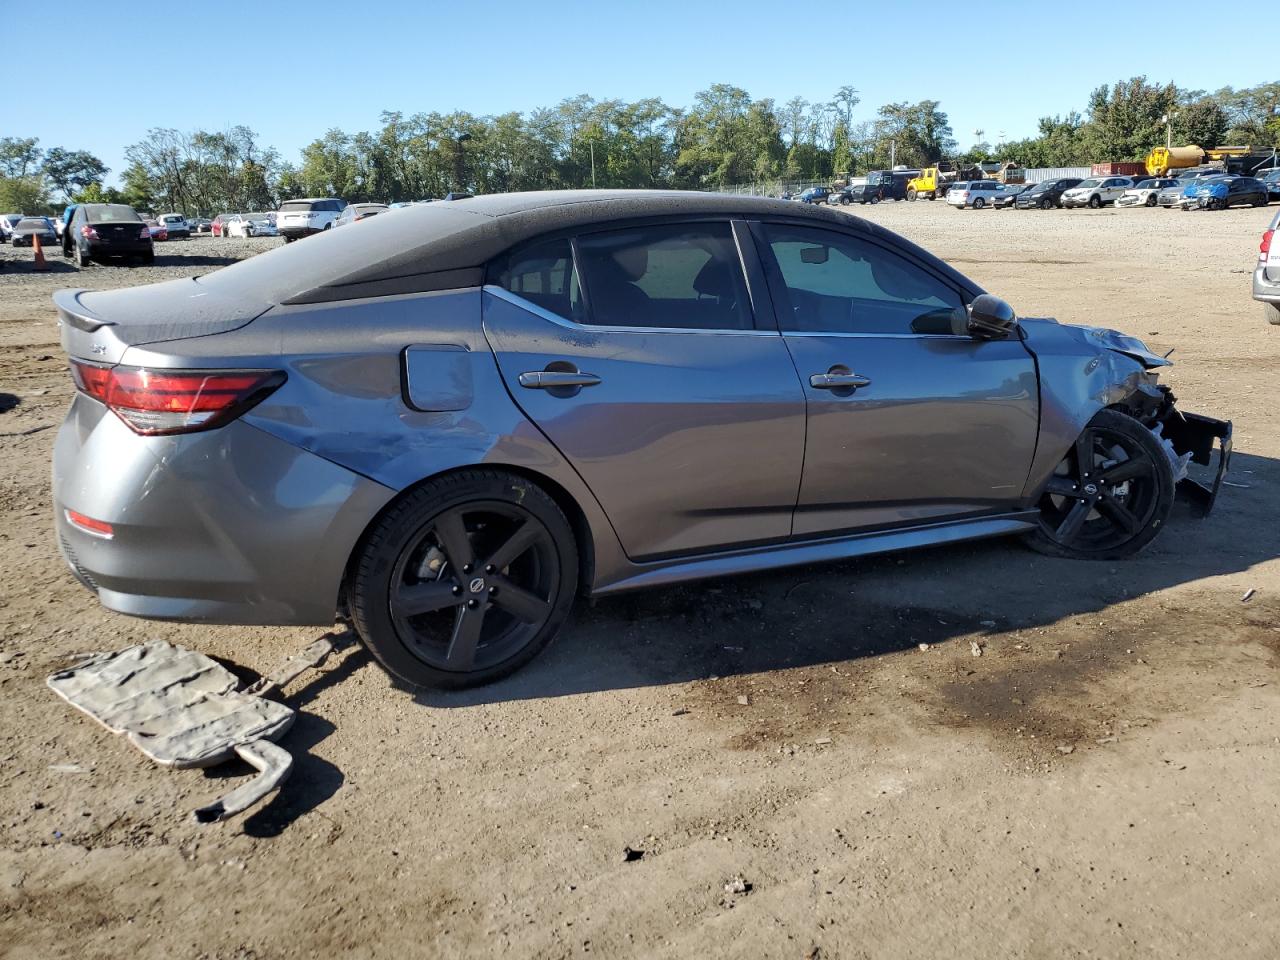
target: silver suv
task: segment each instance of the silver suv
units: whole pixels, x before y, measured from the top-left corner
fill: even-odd
[[[1086,206],[1095,209],[1107,204],[1112,204],[1120,198],[1125,191],[1133,187],[1134,183],[1130,177],[1110,176],[1108,177],[1092,177],[1083,181],[1078,185],[1064,192],[1062,196],[1061,205],[1065,208],[1081,207]]]

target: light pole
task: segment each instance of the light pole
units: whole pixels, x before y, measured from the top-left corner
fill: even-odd
[[[596,189],[596,171],[594,157],[594,138],[588,141],[589,146],[591,170],[592,188]]]
[[[1171,131],[1171,122],[1173,114],[1172,110],[1163,115],[1161,119],[1166,123],[1166,146],[1167,150],[1172,148]]]

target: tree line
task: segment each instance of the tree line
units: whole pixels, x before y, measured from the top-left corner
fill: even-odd
[[[290,196],[337,195],[352,201],[393,201],[440,197],[453,190],[477,193],[579,187],[713,189],[739,184],[834,179],[900,163],[915,168],[958,154],[949,118],[937,100],[883,104],[872,119],[855,122],[858,90],[844,85],[827,101],[755,99],[741,87],[715,83],[682,109],[653,98],[630,102],[580,96],[525,113],[478,116],[464,111],[419,113],[383,112],[378,130],[350,133],[334,128],[304,147],[296,163],[287,161],[244,125],[217,132],[157,128],[128,148],[119,187],[104,187],[107,168],[88,151],[41,147],[34,138],[0,137],[0,212],[51,210],[58,202],[116,200],[146,210],[178,210],[192,215],[274,208]],[[1071,166],[1107,160],[1139,160],[1165,140],[1168,123],[1175,144],[1280,146],[1280,82],[1210,93],[1134,78],[1095,88],[1082,112],[1040,119],[1036,136],[1005,143],[979,142],[959,160],[1011,160],[1030,167]]]

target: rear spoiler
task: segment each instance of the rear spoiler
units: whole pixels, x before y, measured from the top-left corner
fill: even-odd
[[[79,297],[83,293],[88,292],[86,288],[57,290],[53,295],[53,301],[59,313],[60,323],[64,322],[81,331],[91,333],[105,326],[114,326],[115,322],[101,317],[80,303]]]

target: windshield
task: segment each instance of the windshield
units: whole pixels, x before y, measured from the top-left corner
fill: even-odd
[[[141,219],[131,206],[121,204],[104,204],[100,205],[87,205],[86,210],[86,215],[89,223],[130,222],[137,222]]]
[[[1086,179],[1077,186],[1080,188],[1090,188],[1099,186],[1102,182],[1098,179]]]
[[[1280,181],[1280,170],[1274,170],[1264,174],[1262,177],[1263,182],[1271,183],[1272,182]]]

